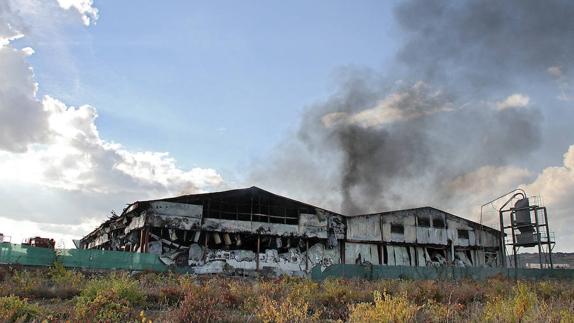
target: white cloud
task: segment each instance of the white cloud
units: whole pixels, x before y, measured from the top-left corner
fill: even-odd
[[[11,41],[20,38],[24,36],[22,33],[23,25],[21,18],[13,12],[11,7],[10,2],[1,1],[0,4],[0,47],[8,45]]]
[[[540,196],[544,204],[548,209],[549,222],[551,231],[555,231],[557,235],[557,250],[571,250],[574,245],[574,145],[572,145],[564,155],[563,166],[549,167],[544,169],[532,183],[521,186],[530,194]]]
[[[534,182],[524,186],[527,191],[536,192],[540,193],[544,199],[545,203],[560,208],[574,208],[574,145],[572,145],[564,155],[563,164],[562,166],[550,167],[544,169]]]
[[[380,126],[430,115],[435,113],[452,111],[453,108],[449,101],[444,97],[442,91],[433,91],[427,84],[419,81],[410,87],[390,94],[381,100],[377,102],[375,106],[355,113],[343,112],[335,112],[324,115],[321,120],[324,126],[328,128],[339,125],[349,124],[358,125],[366,128]]]
[[[574,199],[574,145],[572,145],[564,155],[562,166],[554,166],[545,168],[538,174],[533,174],[526,169],[513,166],[496,167],[492,166],[486,166],[458,177],[446,185],[456,194],[452,198],[455,202],[451,203],[451,212],[479,221],[480,205],[505,192],[518,187],[522,188],[531,196],[537,196],[541,198],[543,205],[547,207],[551,231],[556,233],[557,240],[556,251],[571,251],[574,244]],[[498,227],[498,215],[496,210],[501,206],[500,202],[492,207],[486,206],[483,223],[493,227]]]
[[[20,50],[13,48],[9,45],[0,46],[0,149],[9,150],[15,152],[22,152],[26,150],[28,145],[32,143],[44,141],[48,134],[47,114],[43,109],[41,102],[36,98],[37,86],[35,82],[33,70],[27,62],[28,50]]]
[[[120,193],[128,191],[141,191],[143,199],[161,193],[177,193],[188,189],[192,185],[199,191],[218,186],[223,181],[220,175],[212,169],[195,168],[187,171],[178,168],[174,159],[169,157],[169,153],[149,152],[134,152],[124,149],[121,145],[105,141],[100,138],[95,122],[97,115],[95,108],[86,105],[76,108],[67,106],[62,102],[50,97],[45,97],[42,103],[45,110],[48,114],[50,137],[46,143],[31,146],[28,151],[22,153],[0,152],[0,180],[24,181],[48,187],[69,190],[78,190],[102,193]]]
[[[26,47],[21,49],[22,53],[23,53],[27,56],[30,56],[34,54],[35,52],[33,48],[29,47]]]
[[[36,235],[45,235],[60,239],[78,238],[89,231],[109,214],[110,210],[136,200],[159,198],[176,194],[200,192],[215,189],[223,185],[223,179],[215,169],[207,168],[180,169],[168,152],[133,151],[119,144],[101,138],[96,125],[97,109],[88,105],[72,107],[50,96],[37,97],[38,88],[32,68],[26,59],[35,52],[30,46],[22,49],[14,48],[12,40],[23,35],[23,31],[27,29],[21,18],[12,8],[17,8],[19,13],[23,12],[34,21],[46,24],[53,10],[63,11],[55,4],[46,4],[33,0],[16,0],[9,2],[0,2],[0,202],[2,209],[0,216],[0,226],[2,233],[21,238]],[[88,25],[97,19],[97,9],[92,6],[92,1],[60,1],[59,5],[65,9],[73,9],[81,14],[84,24]],[[68,240],[67,247],[72,247]]]
[[[66,10],[72,9],[76,11],[80,14],[83,24],[87,26],[91,24],[95,23],[98,18],[99,12],[98,14],[98,9],[93,6],[93,0],[57,0],[60,7]]]
[[[502,101],[500,101],[496,102],[496,106],[498,110],[502,110],[514,108],[522,108],[528,106],[530,99],[528,96],[523,94],[518,93],[516,94],[512,94]]]
[[[87,232],[91,231],[95,227],[100,224],[96,221],[87,221],[80,225],[52,224],[46,224],[23,220],[17,220],[0,217],[0,228],[6,229],[10,227],[10,231],[4,231],[2,232],[5,236],[4,240],[14,243],[20,243],[29,238],[37,236],[44,237],[51,237],[56,239],[56,248],[74,248],[72,240],[77,239]],[[59,233],[55,237],[55,232]]]

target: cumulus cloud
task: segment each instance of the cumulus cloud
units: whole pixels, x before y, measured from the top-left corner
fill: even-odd
[[[17,242],[24,237],[35,234],[69,238],[73,235],[77,238],[91,229],[95,224],[105,218],[111,209],[133,201],[164,197],[176,194],[201,192],[218,188],[224,183],[221,176],[215,169],[198,167],[186,170],[179,168],[176,161],[168,152],[133,151],[120,144],[101,138],[96,124],[97,110],[89,105],[74,107],[48,95],[38,98],[38,89],[33,70],[26,58],[35,52],[30,46],[20,49],[14,47],[13,40],[23,36],[27,28],[19,9],[36,18],[46,8],[55,9],[49,5],[34,7],[34,1],[19,0],[0,3],[0,204],[4,205],[0,219],[0,227],[4,234],[15,236]],[[98,12],[91,1],[59,0],[58,4],[64,9],[76,11],[81,14],[83,23],[87,26],[96,20]]]
[[[84,25],[88,26],[91,24],[95,23],[98,18],[98,9],[93,6],[93,0],[57,0],[60,7],[66,10],[73,10],[77,12],[80,16]]]
[[[95,122],[97,115],[96,111],[92,106],[69,107],[59,100],[46,96],[42,103],[48,115],[50,138],[45,144],[32,146],[26,153],[14,154],[8,152],[0,153],[3,158],[0,162],[0,179],[9,180],[18,180],[59,189],[89,191],[109,194],[135,190],[142,193],[142,197],[149,197],[159,194],[176,193],[185,189],[189,190],[189,185],[193,184],[197,191],[222,184],[222,178],[212,169],[197,168],[187,171],[178,168],[175,161],[168,153],[152,152],[132,152],[117,144],[104,141],[99,135]]]
[[[563,157],[563,165],[550,167],[545,168],[531,183],[522,186],[529,194],[541,196],[543,202],[548,208],[549,223],[551,231],[556,232],[558,249],[566,251],[571,249],[574,244],[574,237],[572,233],[572,222],[574,218],[574,145],[571,145]]]
[[[574,208],[574,201],[572,197],[574,196],[574,145],[572,145],[564,155],[562,166],[549,167],[544,169],[532,183],[524,186],[527,191],[540,193],[546,204],[548,204],[559,209],[567,209]]]
[[[19,15],[15,14],[12,10],[11,5],[9,1],[0,2],[0,46],[4,46],[9,44],[13,40],[23,37],[23,24],[22,20]]]
[[[14,152],[24,152],[29,144],[44,141],[48,135],[47,114],[44,110],[41,102],[36,98],[37,88],[34,78],[33,70],[26,60],[31,50],[18,50],[8,45],[0,46],[0,149],[8,150]]]
[[[522,108],[528,106],[530,99],[528,96],[523,94],[517,93],[518,94],[513,94],[509,96],[505,99],[501,101],[496,102],[496,105],[497,109],[502,110],[514,108]]]

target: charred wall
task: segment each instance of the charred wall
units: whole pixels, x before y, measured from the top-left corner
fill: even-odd
[[[425,266],[497,266],[499,258],[498,231],[430,207],[349,217],[276,195],[257,188],[250,188],[219,193],[202,194],[159,200],[132,203],[121,215],[110,219],[81,240],[81,247],[157,254],[163,262],[169,265],[191,267],[195,273],[248,273],[256,271],[266,271],[277,274],[304,274],[317,265],[324,267],[338,263],[368,263],[386,265]]]

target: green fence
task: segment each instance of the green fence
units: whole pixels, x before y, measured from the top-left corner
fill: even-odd
[[[162,263],[157,255],[125,252],[86,249],[60,249],[56,250],[8,243],[0,243],[0,264],[16,264],[34,266],[51,266],[56,260],[62,263],[65,267],[89,269],[111,269],[165,271],[168,267]]]
[[[54,250],[45,248],[39,248],[30,246],[7,243],[0,243],[0,263],[9,264],[15,264],[35,266],[41,266],[50,265],[54,262],[55,258]]]
[[[427,279],[438,280],[468,279],[481,280],[496,276],[524,279],[574,279],[574,270],[570,269],[515,269],[472,267],[419,267],[368,265],[352,265],[338,264],[327,267],[322,271],[319,265],[311,270],[311,278],[318,281],[331,277],[373,279]],[[167,271],[168,267],[162,263],[157,255],[103,250],[67,249],[57,250],[7,243],[0,243],[0,264],[17,264],[29,266],[50,266],[56,261],[61,262],[65,267],[72,268],[114,270],[134,270]],[[179,272],[184,273],[190,271],[188,267],[175,268]]]
[[[66,267],[94,269],[113,269],[136,270],[165,271],[168,267],[162,263],[157,255],[150,254],[100,250],[82,249],[67,249],[56,251],[58,260]]]
[[[319,267],[312,268],[311,277],[314,280],[321,281],[330,277],[353,278],[358,278],[371,280],[380,279],[413,279],[450,280],[465,279],[482,280],[497,276],[522,279],[574,279],[574,269],[530,269],[496,268],[474,267],[420,267],[398,266],[366,265],[337,264],[328,267],[323,270]]]

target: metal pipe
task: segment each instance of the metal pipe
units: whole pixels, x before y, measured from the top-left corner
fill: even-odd
[[[547,234],[548,249],[550,265],[550,269],[553,269],[552,254],[552,246],[550,234],[549,230],[547,214],[546,207],[543,207],[544,213],[546,230]]]
[[[515,272],[515,279],[517,279],[518,265],[518,257],[516,251],[516,247],[515,230],[515,211],[511,211],[510,216],[511,223],[512,243],[514,264]]]
[[[501,261],[502,267],[505,268],[506,266],[506,258],[505,245],[506,247],[505,239],[504,234],[505,236],[504,229],[504,224],[503,211],[499,211],[500,221],[500,239],[499,237],[500,243],[500,250],[502,258]]]
[[[305,239],[306,249],[306,270],[308,273],[309,261],[309,246],[308,241],[309,240]]]
[[[513,195],[513,197],[506,202],[501,209],[509,203],[513,198],[521,193],[522,194],[523,198],[527,196],[526,192],[522,189],[521,188],[517,188],[498,197],[482,205],[481,206],[480,222],[479,222],[482,226],[483,214],[483,207],[493,203],[494,202],[512,193],[516,192],[520,192]]]
[[[540,270],[541,269],[543,268],[542,262],[543,264],[542,258],[542,254],[541,237],[539,224],[537,207],[535,205],[533,208],[535,216],[536,234],[537,243],[539,255]]]
[[[522,188],[517,188],[504,194],[482,205],[481,204],[480,218],[479,220],[481,232],[483,231],[483,208],[488,205],[493,203],[498,200],[510,194],[514,193],[515,193],[503,206],[499,209],[500,215],[500,220],[501,226],[500,224],[501,238],[501,253],[503,257],[502,262],[503,267],[505,267],[506,261],[506,257],[504,236],[503,215],[501,211],[513,198],[522,193],[523,198],[527,196],[526,192]],[[478,238],[480,246],[484,249],[482,238],[482,234],[479,234]],[[520,192],[516,194],[515,192]]]
[[[259,271],[259,264],[260,248],[260,234],[258,234],[257,237],[257,246],[256,263],[256,271]]]

